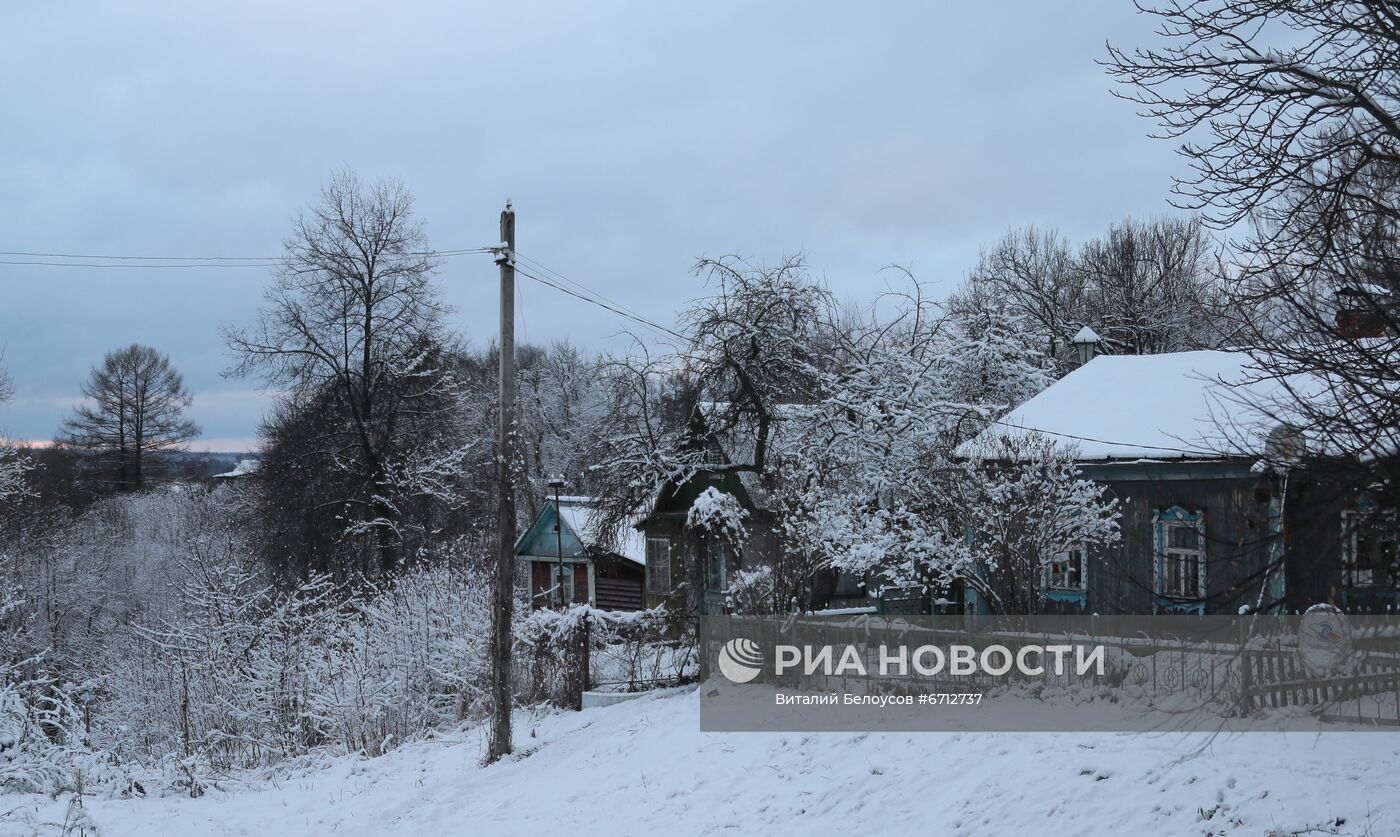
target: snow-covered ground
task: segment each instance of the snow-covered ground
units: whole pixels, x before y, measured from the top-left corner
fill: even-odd
[[[697,697],[693,691],[675,691],[598,709],[520,718],[520,758],[480,768],[481,734],[473,729],[456,740],[411,744],[378,759],[344,758],[300,777],[211,792],[203,798],[89,799],[86,812],[104,837],[341,835],[688,834],[1187,835],[1400,834],[1400,733],[1092,734],[892,734],[700,733]],[[34,797],[0,797],[0,835],[57,834],[66,806]]]

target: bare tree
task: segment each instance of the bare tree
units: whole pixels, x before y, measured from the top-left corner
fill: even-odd
[[[151,456],[180,449],[200,432],[199,426],[184,416],[192,401],[179,372],[172,365],[167,356],[150,347],[133,344],[125,348],[108,353],[100,367],[92,367],[90,377],[80,390],[87,401],[76,408],[73,416],[65,421],[60,439],[62,443],[93,453],[99,462],[114,470],[111,480],[120,491],[140,490],[145,484]]]
[[[393,501],[396,445],[413,402],[443,384],[443,377],[423,365],[438,344],[444,307],[431,277],[438,260],[428,251],[421,223],[412,218],[413,197],[398,182],[383,180],[367,187],[353,174],[341,171],[323,189],[320,203],[296,217],[275,285],[268,291],[257,325],[249,329],[227,329],[224,336],[237,360],[231,374],[261,373],[270,385],[285,387],[291,398],[303,404],[324,403],[337,420],[313,441],[321,459],[347,476],[352,489],[335,500],[351,518],[350,534],[364,537],[365,571],[392,572],[398,564],[402,538],[398,528],[400,510]]]
[[[30,469],[30,463],[10,441],[0,436],[0,504],[8,504],[11,499],[28,494],[28,487],[25,482],[25,478]],[[0,404],[6,403],[13,398],[15,392],[13,379],[4,368],[0,365]],[[3,351],[0,351],[0,361],[3,361]]]
[[[838,309],[829,290],[807,276],[804,259],[793,256],[772,267],[732,257],[699,260],[695,270],[714,291],[691,302],[678,319],[689,345],[672,355],[654,357],[639,343],[643,356],[614,362],[607,377],[612,423],[594,440],[595,488],[600,498],[602,535],[623,525],[664,486],[683,484],[697,474],[717,475],[747,473],[763,476],[770,471],[768,456],[781,404],[812,400],[829,357],[823,350]],[[662,409],[668,403],[686,402],[683,411]],[[719,438],[728,443],[721,457],[713,442]],[[692,412],[698,402],[704,402],[703,417]]]
[[[1178,0],[1139,7],[1160,21],[1161,45],[1129,51],[1110,47],[1106,67],[1123,85],[1120,95],[1137,103],[1165,137],[1177,139],[1194,172],[1174,186],[1179,204],[1204,210],[1209,223],[1239,232],[1230,271],[1233,297],[1264,312],[1249,323],[1246,337],[1263,375],[1279,381],[1289,396],[1256,407],[1284,422],[1306,427],[1328,453],[1366,463],[1357,482],[1369,491],[1395,494],[1400,485],[1400,406],[1395,383],[1400,371],[1400,269],[1400,95],[1400,10],[1385,0],[1338,3],[1313,0]],[[1337,328],[1350,317],[1362,328]],[[1294,390],[1297,381],[1310,381],[1307,392]]]
[[[950,310],[966,323],[995,316],[1016,322],[1038,341],[1038,348],[1061,375],[1076,365],[1071,339],[1085,325],[1091,326],[1104,342],[1103,350],[1120,354],[1146,354],[1216,347],[1235,334],[1220,282],[1211,270],[1212,240],[1198,218],[1157,217],[1144,221],[1125,219],[1112,225],[1105,235],[1084,243],[1075,254],[1061,235],[1031,227],[1014,230],[982,254],[967,282],[949,301]]]
[[[1129,218],[1112,225],[1106,235],[1083,244],[1073,268],[1082,279],[1085,296],[1082,319],[1098,333],[1108,351],[1117,354],[1151,354],[1217,347],[1233,333],[1221,283],[1211,271],[1211,241],[1199,218],[1156,217],[1143,222]]]
[[[1082,316],[1085,294],[1082,275],[1073,269],[1073,261],[1068,242],[1054,230],[1042,230],[1032,227],[1012,231],[989,249],[983,251],[966,288],[951,301],[954,310],[967,311],[980,303],[992,303],[1036,331],[1044,342],[1042,350],[1047,358],[1068,360],[1071,336],[1085,324],[1078,317]]]
[[[15,391],[15,387],[13,377],[0,365],[0,404],[6,403],[14,397]],[[4,351],[0,349],[0,362],[4,361]]]

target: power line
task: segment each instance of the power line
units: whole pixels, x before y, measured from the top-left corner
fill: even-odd
[[[989,426],[998,426],[1015,431],[1035,433],[1078,441],[1130,448],[1177,453],[1189,456],[1226,456],[1228,452],[1189,449],[1163,445],[1132,442],[1115,441],[1042,428],[984,416],[971,409],[962,411],[931,406],[928,411],[934,414],[961,420],[970,414],[974,414]],[[906,398],[887,396],[883,400],[909,410],[919,410],[920,406]]]
[[[585,295],[579,292],[525,270],[517,265],[516,271],[521,275],[532,279],[582,301],[604,309],[659,333],[676,338],[684,342],[688,342],[687,338],[673,330],[616,306]]]
[[[0,256],[14,256],[26,259],[0,259],[0,265],[58,267],[71,267],[87,269],[151,269],[216,268],[235,269],[275,267],[283,262],[284,256],[143,256],[120,254],[84,254],[29,251],[0,251]],[[517,266],[518,273],[584,302],[606,310],[658,333],[689,343],[684,335],[645,317],[621,303],[594,290],[538,261],[516,251],[515,257],[558,279],[553,281]],[[1113,441],[1011,423],[1004,420],[988,419],[989,424],[1024,432],[1033,432],[1077,441],[1121,447],[1163,451],[1193,456],[1212,455],[1212,452],[1166,446]],[[447,258],[467,255],[500,252],[498,246],[408,252],[403,255]],[[517,286],[523,326],[523,292]],[[37,261],[32,259],[58,259],[86,261]]]
[[[599,299],[594,299],[538,276],[525,270],[517,265],[517,273],[540,282],[576,298],[617,314],[661,333],[674,337],[684,342],[690,341],[680,334],[643,317],[615,300],[609,298],[526,256],[516,252],[517,259],[527,262]],[[1083,442],[1130,448],[1177,453],[1189,456],[1219,455],[1209,451],[1193,450],[1169,446],[1115,441],[1016,424],[1000,419],[986,419],[988,424],[1024,432],[1031,432]]]
[[[590,296],[600,299],[635,317],[646,319],[642,314],[618,301],[588,287],[528,256],[517,252],[516,257],[534,266],[538,269],[571,286]]]
[[[523,283],[515,283],[517,311],[520,326],[521,338],[523,343],[528,343],[529,339],[528,334],[528,328],[525,316],[525,301],[523,295]]]
[[[56,253],[32,251],[0,251],[0,256],[23,257],[23,259],[0,259],[0,265],[58,267],[68,267],[89,269],[124,268],[130,269],[193,268],[275,268],[286,260],[281,256],[141,256],[131,255]],[[494,247],[477,247],[408,252],[402,255],[445,258],[494,252]],[[47,259],[62,259],[74,261],[47,261]]]
[[[281,257],[249,256],[148,256],[97,254],[78,254],[28,251],[0,251],[0,255],[45,258],[104,260],[163,261],[268,261],[279,260]]]
[[[1004,420],[988,419],[990,424],[1025,432],[1031,432],[1085,442],[1129,448],[1170,452],[1193,456],[1227,455],[1223,452],[1193,450],[1168,446],[1127,442],[1119,442],[1056,431],[1047,430],[1027,425],[1018,425]]]
[[[151,263],[121,262],[107,263],[0,260],[0,264],[20,266],[69,267],[91,269],[159,269],[182,268],[268,268],[277,266],[277,262],[236,263],[230,262]]]

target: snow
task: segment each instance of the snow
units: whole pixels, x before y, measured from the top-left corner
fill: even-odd
[[[1263,455],[1265,436],[1275,425],[1259,417],[1248,403],[1263,403],[1280,392],[1277,382],[1252,380],[1255,370],[1248,354],[1228,351],[1195,351],[1152,355],[1116,355],[1095,357],[1006,415],[999,423],[959,449],[959,455],[975,457],[982,444],[995,437],[1038,431],[1067,444],[1076,444],[1079,460],[1208,459]]]
[[[261,467],[261,462],[257,459],[241,459],[233,470],[215,475],[214,479],[228,479],[249,476],[258,472]]]
[[[212,791],[202,798],[86,799],[86,814],[105,837],[344,835],[350,837],[443,834],[775,835],[948,834],[976,837],[1010,834],[1181,835],[1393,834],[1400,806],[1393,789],[1400,737],[1384,733],[907,734],[700,733],[697,694],[671,690],[617,705],[548,715],[517,714],[518,757],[481,768],[482,729],[469,728],[448,739],[410,744],[377,759],[340,758],[308,771]],[[59,834],[67,808],[67,797],[13,796],[0,800],[0,835]]]
[[[709,486],[695,498],[687,514],[686,523],[687,527],[703,530],[710,534],[729,539],[733,543],[742,543],[746,536],[745,523],[748,513],[733,495],[723,492],[713,486]]]
[[[865,607],[830,608],[814,612],[818,615],[827,616],[852,615],[865,615],[877,613],[877,608],[872,606]]]
[[[589,544],[596,510],[596,505],[593,498],[585,496],[560,496],[559,501],[559,511],[561,517],[582,543]],[[632,526],[623,526],[617,537],[617,542],[613,551],[632,562],[644,566],[645,562],[645,536]]]
[[[1100,336],[1090,327],[1086,325],[1083,327],[1072,337],[1071,342],[1075,344],[1084,343],[1096,343],[1101,341]]]

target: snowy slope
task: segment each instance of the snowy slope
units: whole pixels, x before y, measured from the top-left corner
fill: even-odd
[[[482,744],[474,731],[457,742],[413,744],[376,760],[343,759],[316,773],[236,792],[214,792],[200,799],[89,800],[88,812],[105,837],[339,835],[508,835],[523,834],[691,835],[958,834],[1157,835],[1400,834],[1396,771],[1400,764],[1400,733],[1256,734],[1211,737],[1201,734],[700,734],[697,697],[688,691],[608,707],[522,720],[519,741],[531,754],[487,768],[476,766]],[[58,833],[34,825],[63,818],[63,805],[42,800],[0,797],[0,834]]]

